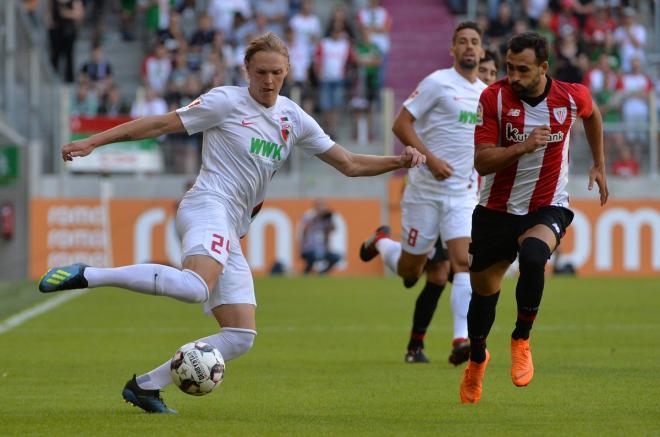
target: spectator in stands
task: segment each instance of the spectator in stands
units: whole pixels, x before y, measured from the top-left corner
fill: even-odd
[[[633,156],[630,148],[624,145],[624,146],[618,148],[619,154],[616,160],[613,161],[612,166],[612,174],[621,177],[630,177],[639,176],[640,168],[638,161]]]
[[[617,88],[621,102],[621,109],[623,121],[625,125],[625,137],[629,145],[634,145],[637,149],[641,148],[643,142],[647,140],[648,136],[648,129],[647,124],[649,120],[649,93],[653,92],[654,88],[653,83],[649,77],[642,71],[642,60],[638,57],[634,57],[630,60],[631,68],[631,72],[623,74],[620,78]]]
[[[95,90],[94,90],[89,81],[85,80],[79,82],[76,91],[72,95],[70,106],[70,112],[71,116],[86,117],[94,117],[98,114],[99,106],[99,100]]]
[[[227,68],[226,63],[221,52],[215,51],[210,51],[202,63],[199,73],[200,80],[204,89],[210,89],[215,82],[220,84],[215,86],[225,85],[228,78],[227,75]]]
[[[169,23],[170,5],[171,7],[170,1],[156,0],[140,0],[138,4],[140,11],[144,17],[144,22],[143,26],[145,30],[144,34],[146,42],[150,44],[154,42],[155,35],[161,30],[167,28]]]
[[[339,28],[348,38],[351,42],[354,40],[355,34],[353,27],[349,19],[345,8],[341,6],[336,6],[333,10],[330,17],[328,24],[326,28],[325,36],[329,37],[333,30]]]
[[[168,113],[168,107],[164,99],[160,97],[156,90],[155,90],[146,86],[143,92],[138,92],[138,95],[131,108],[131,117],[138,118],[155,115],[162,115]]]
[[[345,99],[346,71],[351,49],[351,44],[341,26],[337,26],[333,30],[330,37],[323,38],[318,45],[315,63],[316,74],[319,79],[319,92],[320,108],[323,113],[324,129],[331,137],[336,137],[336,131],[338,124],[339,110],[345,106]]]
[[[542,36],[548,41],[548,46],[550,50],[548,54],[549,56],[549,65],[555,65],[555,48],[557,36],[552,29],[552,21],[553,15],[550,10],[546,10],[540,15],[536,28],[532,29]]]
[[[559,38],[557,49],[557,61],[555,67],[555,76],[558,80],[571,83],[581,83],[583,79],[583,73],[588,67],[588,59],[580,47],[578,41],[578,37],[576,33],[572,32],[568,32]]]
[[[106,93],[111,84],[113,79],[112,74],[112,65],[105,59],[102,48],[99,44],[92,45],[91,58],[82,65],[80,72],[81,80],[88,80],[102,98]]]
[[[233,34],[235,17],[238,14],[245,19],[252,18],[252,9],[249,0],[210,0],[208,7],[208,13],[212,18],[214,29],[223,33],[228,40],[232,41],[236,41]]]
[[[362,30],[366,29],[370,40],[378,47],[381,53],[380,60],[380,66],[378,72],[379,87],[384,84],[384,76],[387,65],[388,56],[390,49],[390,34],[392,26],[392,18],[386,9],[380,5],[380,0],[369,0],[369,6],[359,10],[358,15],[358,22]]]
[[[64,73],[62,76],[65,82],[70,83],[74,82],[74,46],[77,35],[77,26],[84,16],[84,8],[81,0],[47,0],[48,9],[46,15],[46,25],[49,31],[50,45],[50,57],[51,63],[55,71],[60,73],[60,62],[64,60]]]
[[[607,36],[608,34],[612,34],[616,29],[616,21],[610,17],[604,2],[598,2],[594,4],[594,13],[586,19],[583,37],[590,48],[590,51],[605,45]],[[595,56],[594,61],[599,56]]]
[[[137,8],[137,0],[121,0],[120,4],[121,10],[121,33],[123,41],[133,41],[135,38],[135,20]]]
[[[284,38],[284,28],[287,22],[289,9],[288,0],[256,0],[254,3],[254,10],[264,16],[267,26],[267,31],[271,31],[281,38]]]
[[[160,95],[164,95],[169,77],[172,70],[172,63],[167,49],[164,44],[160,43],[155,47],[152,55],[148,56],[145,60],[144,65],[144,81],[146,85]]]
[[[125,116],[129,114],[129,109],[122,98],[119,88],[113,83],[108,89],[103,99],[99,108],[99,114],[104,116],[111,117]]]
[[[637,58],[644,62],[645,56],[644,50],[647,42],[647,36],[644,26],[636,22],[636,12],[633,8],[627,7],[623,9],[623,16],[621,24],[616,30],[613,37],[620,48],[621,67],[623,72],[630,72],[632,68],[631,62],[633,58]]]
[[[523,7],[525,14],[529,21],[529,26],[532,28],[536,28],[539,20],[544,11],[548,9],[549,4],[549,0],[523,0]]]
[[[254,14],[254,18],[246,21],[244,23],[234,30],[234,35],[237,41],[246,42],[251,39],[249,35],[253,38],[257,36],[265,34],[269,28],[267,18],[258,11]]]
[[[22,4],[25,11],[33,25],[38,25],[38,20],[37,15],[39,7],[40,0],[22,0]]]
[[[294,39],[302,48],[306,50],[311,59],[313,53],[313,49],[321,38],[321,23],[319,17],[313,12],[313,0],[303,0],[300,11],[291,18],[289,25],[294,34]]]
[[[554,14],[551,21],[551,30],[559,37],[569,34],[578,34],[580,28],[578,19],[575,15],[576,0],[560,0],[560,11]]]
[[[491,19],[488,26],[487,35],[489,39],[489,45],[498,47],[504,43],[513,30],[514,22],[512,15],[511,7],[508,2],[501,2],[498,7],[498,12],[495,19]]]
[[[216,32],[213,28],[213,23],[210,15],[206,13],[199,14],[197,27],[192,36],[189,43],[190,50],[197,50],[201,52],[205,52],[211,49]]]
[[[352,96],[350,103],[351,108],[357,113],[354,119],[355,136],[359,142],[365,142],[373,138],[372,119],[373,107],[379,95],[381,87],[380,77],[381,61],[381,51],[370,36],[370,31],[368,27],[363,27],[359,30],[361,36],[353,47],[352,58],[356,67],[355,81]]]
[[[295,32],[290,26],[285,31],[285,42],[288,48],[291,66],[289,74],[286,79],[291,82],[291,87],[299,90],[300,101],[300,105],[305,111],[310,114],[314,112],[314,108],[315,88],[312,84],[310,73],[312,65],[312,53],[310,53],[310,49],[306,43],[301,42],[302,34]]]
[[[327,274],[342,257],[332,251],[329,244],[331,235],[335,228],[333,221],[333,213],[322,199],[315,199],[313,208],[305,212],[301,221],[301,256],[305,261],[304,274],[311,273],[316,263],[320,261],[326,262],[318,274]]]
[[[188,77],[192,74],[188,67],[187,58],[185,50],[178,50],[174,57],[173,66],[168,79],[165,99],[168,104],[175,103],[174,107],[176,108],[184,106],[190,102],[182,103],[182,98]]]
[[[167,27],[159,29],[157,34],[157,38],[160,43],[164,44],[167,49],[168,50],[173,53],[177,51],[182,45],[186,44],[186,39],[183,31],[181,27],[181,15],[175,11],[171,11],[170,13]]]

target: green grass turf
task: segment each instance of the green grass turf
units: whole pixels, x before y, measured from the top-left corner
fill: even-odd
[[[202,315],[199,306],[112,289],[91,291],[0,336],[0,435],[288,435],[362,435],[385,436],[414,435],[656,435],[660,434],[660,289],[655,279],[549,279],[531,342],[537,375],[529,387],[515,388],[510,381],[508,343],[516,309],[512,282],[507,282],[499,302],[497,319],[488,341],[492,359],[487,371],[482,401],[477,405],[460,405],[458,387],[461,371],[447,364],[451,332],[449,293],[443,296],[426,341],[430,365],[407,365],[403,360],[413,305],[421,283],[414,291],[404,290],[397,279],[266,279],[257,281],[259,335],[251,353],[228,364],[224,384],[213,394],[200,398],[188,396],[171,387],[163,393],[167,403],[181,412],[175,416],[148,415],[121,402],[121,388],[133,372],[141,373],[163,362],[181,344],[216,331],[215,321]],[[33,284],[23,284],[22,293],[37,293]]]

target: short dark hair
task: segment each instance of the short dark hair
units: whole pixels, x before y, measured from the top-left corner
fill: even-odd
[[[460,23],[459,23],[455,30],[454,31],[452,38],[452,43],[454,43],[457,35],[461,30],[466,29],[471,29],[475,30],[478,34],[481,39],[483,33],[481,29],[477,23],[472,21],[465,21]]]
[[[495,66],[496,70],[499,70],[500,66],[499,57],[495,51],[489,49],[485,49],[484,52],[484,56],[480,59],[480,63],[488,62],[489,61],[493,61]]]
[[[510,51],[515,54],[521,53],[525,49],[529,48],[534,49],[537,66],[548,60],[548,52],[549,52],[547,39],[536,32],[529,32],[525,32],[514,36],[509,39],[507,46],[507,51]]]

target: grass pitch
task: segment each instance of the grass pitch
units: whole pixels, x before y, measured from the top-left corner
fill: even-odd
[[[410,365],[403,362],[414,302],[421,284],[413,291],[403,289],[396,278],[362,279],[258,279],[258,334],[253,351],[228,365],[224,383],[217,391],[203,398],[189,397],[171,386],[163,393],[168,405],[179,410],[178,416],[148,415],[121,402],[122,385],[134,373],[143,373],[167,359],[181,344],[217,331],[214,320],[203,316],[199,306],[112,289],[93,290],[0,335],[0,435],[301,435],[362,435],[385,436],[416,435],[656,435],[660,433],[660,287],[657,279],[614,280],[549,278],[532,339],[536,376],[527,388],[515,388],[509,379],[509,337],[515,318],[514,283],[506,282],[499,302],[496,322],[488,341],[492,359],[487,371],[482,401],[476,405],[460,405],[458,391],[461,370],[446,363],[452,333],[448,291],[443,295],[427,338],[426,351],[432,362],[427,365]],[[34,283],[0,285],[0,306],[3,318],[38,295]]]

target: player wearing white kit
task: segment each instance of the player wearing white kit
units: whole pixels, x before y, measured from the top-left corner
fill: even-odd
[[[422,151],[427,157],[427,167],[411,170],[401,204],[402,212],[402,232],[401,243],[389,238],[389,228],[382,226],[361,246],[360,256],[366,262],[380,254],[387,266],[403,278],[406,286],[415,283],[422,273],[439,234],[446,243],[451,267],[454,273],[451,302],[454,319],[454,333],[449,360],[454,366],[466,361],[469,353],[467,330],[467,312],[472,291],[470,286],[468,268],[468,248],[471,230],[471,214],[477,202],[477,175],[474,169],[474,132],[477,119],[477,109],[480,93],[487,86],[477,77],[477,67],[483,52],[481,45],[481,30],[474,22],[463,22],[457,26],[452,39],[451,53],[454,59],[452,68],[438,70],[423,79],[417,88],[405,102],[394,123],[393,130],[402,143]],[[430,295],[437,302],[443,286],[441,266],[427,271],[427,283],[423,292]],[[423,343],[407,352],[406,361],[417,361],[414,355],[422,356]]]
[[[398,156],[377,156],[353,154],[331,140],[314,120],[294,103],[278,94],[289,69],[288,52],[283,42],[271,32],[253,40],[245,50],[245,67],[249,81],[248,88],[218,87],[203,95],[188,106],[162,116],[145,117],[61,147],[64,161],[88,155],[97,147],[113,142],[155,137],[174,132],[204,133],[201,170],[194,187],[186,194],[179,207],[176,220],[177,230],[182,240],[183,270],[155,264],[141,264],[115,268],[95,268],[80,264],[50,269],[39,282],[39,291],[48,292],[90,287],[115,286],[142,293],[168,296],[189,303],[204,303],[206,309],[215,316],[221,328],[221,332],[198,340],[217,347],[227,362],[245,353],[252,347],[256,332],[255,311],[256,303],[251,273],[241,250],[239,238],[247,232],[253,212],[260,207],[268,184],[295,146],[318,157],[347,176],[372,176],[403,167],[420,166],[426,158],[410,146]],[[149,412],[172,413],[160,396],[160,390],[171,383],[168,360],[157,368],[126,383],[122,394],[125,400]]]

